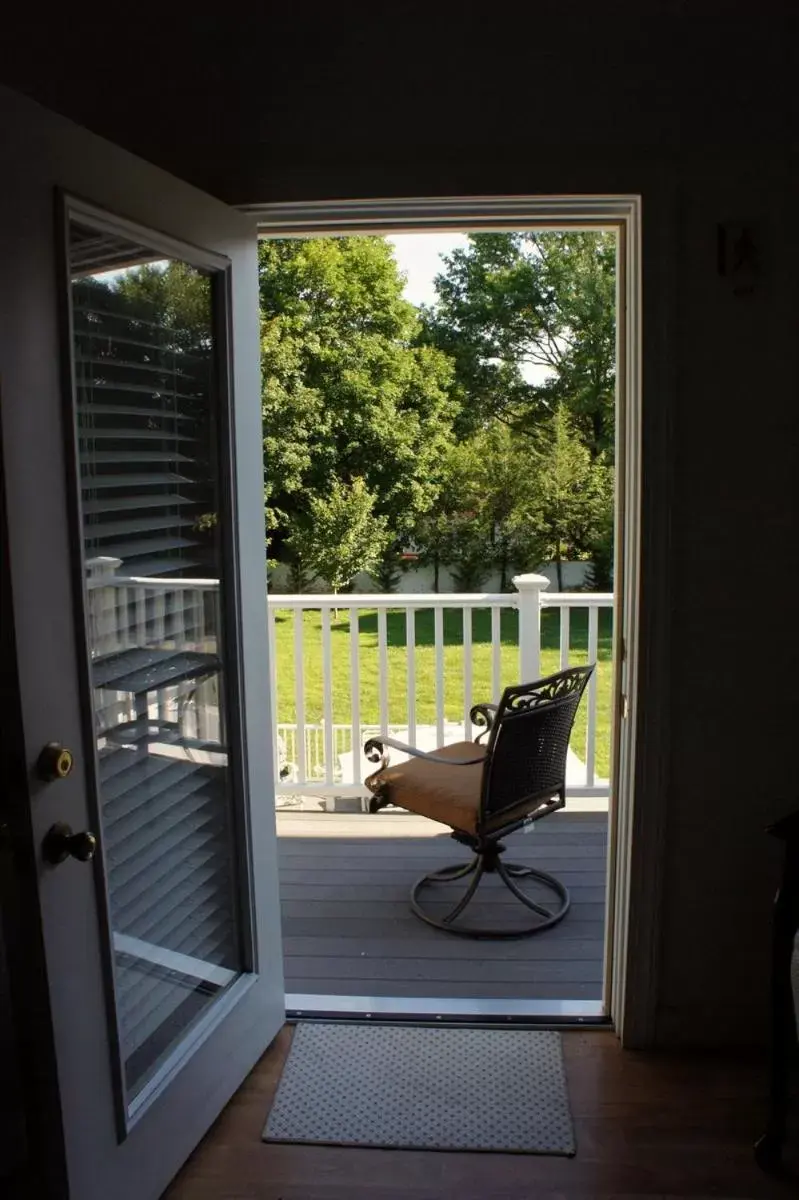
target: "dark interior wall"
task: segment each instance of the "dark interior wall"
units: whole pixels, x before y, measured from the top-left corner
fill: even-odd
[[[765,824],[799,804],[791,761],[797,741],[796,649],[793,558],[797,542],[797,344],[799,244],[796,221],[796,178],[783,151],[768,147],[761,154],[721,159],[712,153],[682,163],[675,259],[677,271],[671,568],[672,714],[659,1031],[664,1042],[696,1039],[743,1042],[764,1032],[768,973],[768,920],[778,850],[762,835]],[[750,219],[761,264],[750,295],[739,295],[715,269],[712,244],[718,221]]]
[[[669,412],[648,426],[644,486],[668,539],[666,585],[645,598],[645,619],[670,645],[669,662],[660,664],[671,702],[665,736],[668,807],[661,859],[664,875],[663,919],[653,935],[659,950],[658,1037],[661,1042],[744,1042],[762,1037],[766,1004],[768,919],[777,855],[762,831],[768,821],[798,804],[792,763],[797,723],[795,592],[797,425],[797,267],[797,5],[609,2],[603,5],[529,4],[523,18],[500,5],[480,8],[480,22],[410,3],[355,12],[349,5],[276,17],[246,12],[170,30],[168,15],[147,55],[125,40],[111,64],[97,26],[64,56],[75,22],[29,56],[19,38],[7,81],[232,202],[398,195],[476,195],[607,191],[642,193],[645,236],[644,292],[658,292],[646,332],[645,403],[666,405]],[[751,222],[760,259],[751,294],[739,295],[717,269],[717,227],[726,220]],[[80,59],[102,69],[70,71]]]

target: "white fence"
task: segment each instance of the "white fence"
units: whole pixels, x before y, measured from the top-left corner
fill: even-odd
[[[400,571],[393,593],[401,597],[407,593],[434,593],[435,573],[433,567],[414,563]],[[593,568],[593,563],[585,561],[569,561],[560,563],[561,586],[568,591],[576,590],[585,586]],[[279,563],[269,570],[269,591],[272,596],[291,592],[290,571],[286,564]],[[369,594],[380,591],[371,576],[363,571],[354,576],[352,588],[354,594]],[[558,566],[554,563],[541,563],[535,567],[535,572],[548,577],[551,590],[558,591]],[[439,591],[443,593],[456,592],[457,588],[452,571],[443,565],[439,571]],[[497,591],[502,585],[499,572],[493,569],[480,583],[482,590],[489,592]],[[314,585],[310,582],[307,586],[310,593]],[[325,585],[319,580],[321,592]]]
[[[534,574],[516,577],[514,593],[419,594],[269,595],[267,608],[274,715],[272,734],[278,771],[277,793],[326,797],[362,795],[367,766],[361,750],[366,737],[382,731],[426,748],[474,737],[469,711],[475,702],[497,700],[506,685],[542,675],[541,623],[543,610],[558,610],[559,635],[555,662],[548,650],[546,667],[563,668],[575,661],[598,661],[601,611],[614,607],[610,593],[547,593],[548,579]],[[119,560],[98,559],[89,564],[91,641],[97,655],[138,646],[215,651],[219,625],[218,581],[119,576]],[[584,701],[584,738],[573,738],[568,790],[571,795],[605,797],[610,786],[597,770],[598,674],[593,674]],[[476,650],[474,631],[477,612],[483,629],[480,678],[484,681],[477,694],[474,689]],[[579,649],[572,644],[572,613],[583,610],[580,620],[588,632]],[[204,696],[203,713],[219,713],[215,696]],[[428,644],[417,646],[417,622],[424,621]],[[157,704],[175,706],[180,697],[158,696]],[[517,644],[508,647],[507,627],[510,622]],[[455,675],[458,699],[446,692]],[[451,609],[460,614],[453,637]],[[192,736],[208,736],[214,731],[193,729]],[[122,703],[123,697],[107,697],[107,704]],[[604,735],[609,737],[609,721],[603,721]],[[364,633],[364,612],[370,625]]]

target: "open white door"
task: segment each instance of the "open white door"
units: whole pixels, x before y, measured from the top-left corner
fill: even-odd
[[[43,930],[70,1195],[77,1200],[155,1200],[276,1033],[284,1016],[269,706],[256,236],[250,219],[11,93],[0,91],[3,161],[15,184],[0,197],[2,404],[10,569]]]

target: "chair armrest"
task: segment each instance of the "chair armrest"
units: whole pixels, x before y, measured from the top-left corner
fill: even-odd
[[[425,752],[391,737],[387,735],[368,739],[364,745],[364,754],[370,762],[377,763],[383,758],[385,748],[392,748],[415,757],[419,757],[431,762],[449,765],[473,765],[485,762],[485,756],[461,760],[439,755],[434,752]]]
[[[473,706],[470,710],[470,719],[474,725],[479,727],[484,726],[476,740],[479,744],[480,739],[490,732],[497,715],[499,707],[497,704],[489,703],[480,703]]]

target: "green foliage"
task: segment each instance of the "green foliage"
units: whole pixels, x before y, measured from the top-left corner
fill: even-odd
[[[455,407],[451,396],[452,366],[446,355],[431,345],[417,345],[420,324],[415,308],[402,298],[403,281],[386,240],[376,236],[295,241],[265,241],[260,244],[264,442],[268,520],[277,548],[297,526],[307,522],[311,497],[329,495],[335,481],[349,483],[360,477],[374,500],[374,509],[396,540],[411,534],[419,514],[428,510],[435,500],[434,469],[449,441]]]
[[[498,422],[491,422],[470,437],[454,444],[442,462],[439,501],[434,511],[423,518],[419,526],[422,560],[435,566],[444,563],[451,567],[456,587],[464,591],[479,588],[494,569],[499,569],[502,591],[507,587],[512,570],[537,563],[543,555],[543,545],[534,526],[526,527],[517,515],[531,488],[531,476],[537,466],[529,440],[516,438],[507,427]]]
[[[535,438],[521,437],[497,420],[451,447],[442,463],[439,502],[419,523],[417,534],[423,563],[450,566],[458,590],[478,590],[493,570],[500,572],[500,591],[508,589],[513,572],[534,569],[541,561],[553,560],[558,564],[559,588],[563,588],[561,561],[587,558],[603,540],[612,526],[613,474],[603,455],[594,460],[580,439],[565,406],[561,405],[539,426]]]
[[[424,313],[426,340],[449,353],[456,365],[456,384],[462,407],[459,429],[466,432],[488,416],[499,417],[521,433],[534,433],[540,422],[564,403],[592,456],[613,453],[614,434],[615,366],[615,235],[608,233],[525,232],[472,234],[468,248],[455,250],[445,261],[445,269],[436,281],[438,304]]]
[[[614,546],[613,525],[612,518],[607,524],[600,537],[591,550],[592,561],[585,580],[585,590],[595,592],[612,592],[614,584]]]
[[[401,556],[401,550],[396,542],[392,542],[387,547],[378,563],[370,572],[373,580],[381,593],[393,593],[397,588],[405,568],[405,564]]]
[[[450,255],[437,281],[438,305],[420,315],[403,297],[403,281],[385,239],[368,237],[262,242],[259,247],[266,512],[274,556],[288,562],[294,591],[306,590],[314,573],[343,588],[358,569],[369,570],[381,590],[393,591],[399,582],[401,548],[414,543],[437,579],[441,565],[450,566],[459,589],[478,589],[495,569],[505,590],[514,571],[530,569],[545,559],[593,559],[593,586],[608,587],[612,571],[612,522],[615,337],[615,239],[610,233],[539,233],[471,234],[469,246]],[[141,267],[115,283],[132,309],[174,331],[177,350],[210,357],[210,279],[183,263]],[[345,554],[332,526],[348,529],[347,562],[338,570],[331,561]],[[215,517],[209,512],[200,521],[210,534]]]
[[[588,558],[592,548],[602,539],[612,518],[613,504],[613,472],[603,454],[594,459],[577,434],[574,420],[561,403],[542,428],[536,441],[531,486],[510,518],[511,525],[521,527],[530,536],[534,530],[543,552],[541,557],[555,562],[558,573],[558,591],[563,589],[562,561]]]
[[[162,332],[169,329],[173,334],[176,348],[196,353],[211,350],[212,308],[210,277],[187,263],[171,261],[165,265],[143,265],[118,277],[113,285],[115,293],[126,297],[132,314],[138,311],[144,320],[158,323]]]
[[[374,514],[374,497],[360,477],[349,483],[333,480],[329,493],[309,497],[307,518],[288,539],[295,576],[292,583],[302,583],[302,572],[325,579],[333,592],[347,590],[358,571],[372,571],[381,559],[389,541],[386,518]]]

